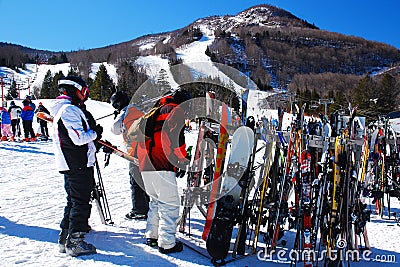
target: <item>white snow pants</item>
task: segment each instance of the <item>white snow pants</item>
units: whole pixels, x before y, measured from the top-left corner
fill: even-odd
[[[180,204],[175,172],[167,171],[143,171],[142,175],[146,191],[150,197],[149,208],[146,230],[145,234],[146,238],[151,238],[158,239],[158,246],[167,249],[174,247],[176,240],[175,236],[179,214]]]

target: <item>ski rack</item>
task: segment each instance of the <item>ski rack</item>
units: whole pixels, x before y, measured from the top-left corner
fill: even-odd
[[[395,132],[396,136],[391,138],[386,138],[386,140],[385,140],[387,144],[392,145],[400,144],[400,134],[399,132]]]
[[[335,137],[324,137],[317,135],[310,135],[306,134],[302,136],[308,141],[308,146],[310,147],[319,148],[323,148],[323,146],[325,142],[329,142],[329,145],[330,149],[334,149],[335,143]],[[353,139],[355,140],[347,139],[341,139],[341,145],[351,145],[362,146],[364,141],[363,139]]]

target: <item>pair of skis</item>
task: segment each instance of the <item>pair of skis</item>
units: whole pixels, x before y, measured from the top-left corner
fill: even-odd
[[[208,192],[205,177],[212,173],[205,173],[213,167],[212,161],[214,154],[214,147],[208,139],[214,137],[214,131],[209,127],[207,119],[202,118],[200,121],[199,131],[192,165],[189,168],[187,175],[187,187],[184,191],[183,198],[183,211],[180,219],[178,223],[180,232],[184,234],[188,218],[189,220],[189,229],[188,234],[191,235],[190,228],[190,213],[192,208],[196,205],[200,212],[206,217],[207,213],[203,207],[207,200],[205,194]],[[204,181],[204,185],[200,184],[203,179]]]

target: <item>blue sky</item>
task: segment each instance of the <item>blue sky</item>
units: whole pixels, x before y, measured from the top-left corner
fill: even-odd
[[[267,1],[249,0],[174,0],[168,1],[149,0],[145,1],[129,0],[70,0],[66,1],[54,0],[0,0],[1,20],[0,41],[17,44],[37,49],[56,51],[69,51],[102,47],[134,39],[143,35],[174,30],[184,27],[199,18],[215,15],[234,15],[245,9],[258,4],[270,4],[285,9],[300,18],[314,24],[321,29],[360,37],[389,44],[400,49],[400,23],[399,19],[400,0],[336,0],[332,1],[320,0],[271,0]]]

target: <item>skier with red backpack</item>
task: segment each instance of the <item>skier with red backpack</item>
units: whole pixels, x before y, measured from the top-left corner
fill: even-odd
[[[162,106],[154,117],[154,122],[151,129],[147,129],[145,141],[139,143],[138,151],[139,167],[142,174],[146,191],[150,197],[149,210],[145,235],[146,237],[146,244],[150,246],[158,246],[159,251],[164,254],[183,251],[183,245],[180,241],[176,241],[175,237],[180,206],[180,201],[176,179],[177,176],[182,174],[181,170],[185,170],[189,162],[186,151],[184,131],[185,125],[185,113],[180,104],[192,98],[187,91],[179,89],[172,95],[168,95],[158,101],[157,105]]]

